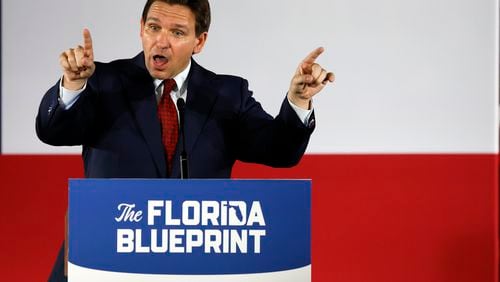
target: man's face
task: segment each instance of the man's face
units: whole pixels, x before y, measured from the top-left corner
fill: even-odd
[[[195,15],[188,7],[180,5],[171,5],[160,1],[156,1],[151,5],[146,18],[141,21],[141,36],[145,59],[146,66],[151,76],[157,79],[165,79],[172,78],[185,69],[192,55],[201,52],[207,37],[206,31],[197,37],[195,31]]]

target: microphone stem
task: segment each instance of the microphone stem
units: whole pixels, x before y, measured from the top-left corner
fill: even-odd
[[[182,141],[182,148],[180,156],[180,165],[181,179],[187,179],[189,178],[188,167],[188,163],[187,154],[185,148],[186,148],[185,141],[184,120],[185,104],[184,100],[180,97],[177,101],[177,107],[179,111],[179,116],[180,122],[179,122]]]

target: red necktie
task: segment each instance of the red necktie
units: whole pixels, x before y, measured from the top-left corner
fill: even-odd
[[[158,105],[158,114],[160,121],[162,129],[162,141],[165,149],[167,162],[167,174],[171,172],[173,163],[173,159],[178,139],[178,117],[176,108],[171,98],[170,94],[176,85],[176,81],[172,79],[168,79],[163,82],[164,86],[163,93],[160,101]]]

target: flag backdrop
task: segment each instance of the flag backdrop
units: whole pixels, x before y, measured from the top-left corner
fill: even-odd
[[[205,50],[194,58],[202,65],[217,72],[239,75],[248,79],[256,97],[268,112],[275,114],[288,88],[290,79],[301,60],[314,48],[322,45],[326,50],[317,62],[336,73],[337,80],[314,99],[317,123],[307,154],[294,169],[272,169],[257,165],[237,163],[233,178],[311,178],[313,182],[312,205],[312,265],[313,281],[363,282],[368,281],[442,282],[497,281],[498,270],[498,0],[448,0],[366,0],[254,1],[212,0],[213,21]],[[61,75],[57,57],[64,50],[82,43],[81,29],[88,27],[92,33],[96,60],[104,61],[133,56],[140,51],[139,22],[144,0],[76,1],[72,0],[24,1],[4,0],[2,4],[1,103],[0,211],[1,221],[0,263],[5,281],[43,281],[48,275],[63,237],[63,224],[67,201],[67,178],[83,176],[79,147],[67,148],[50,147],[37,140],[34,129],[34,119],[41,96]]]

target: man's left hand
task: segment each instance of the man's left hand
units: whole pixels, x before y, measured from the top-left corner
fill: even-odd
[[[313,96],[320,92],[325,87],[328,82],[334,82],[335,78],[334,74],[324,69],[314,61],[324,52],[324,48],[320,47],[311,52],[301,63],[292,79],[288,93],[288,99],[297,106],[304,109],[310,109],[310,102]]]

